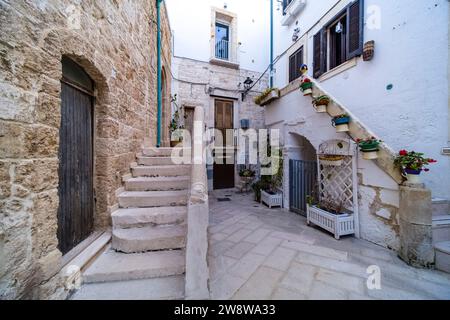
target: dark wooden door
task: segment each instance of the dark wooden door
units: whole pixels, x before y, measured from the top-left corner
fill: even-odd
[[[218,145],[214,150],[215,160],[213,167],[213,188],[218,189],[233,188],[235,183],[234,145],[233,142],[233,131],[228,129],[234,129],[233,120],[233,101],[215,100],[215,128],[221,132],[223,138],[222,145]],[[217,138],[215,143],[218,143]]]
[[[289,160],[289,193],[290,211],[292,211],[306,216],[307,196],[317,195],[317,190],[315,190],[317,183],[317,162],[315,161]]]
[[[81,88],[66,82],[62,82],[61,101],[61,121],[59,159],[59,191],[58,230],[59,249],[65,254],[90,235],[93,229],[94,207],[93,172],[93,97],[86,91]]]

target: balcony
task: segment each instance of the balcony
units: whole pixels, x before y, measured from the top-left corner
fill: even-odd
[[[211,54],[210,63],[217,65],[238,69],[239,65],[237,50],[237,45],[229,41],[225,40],[215,41],[214,37],[211,41]]]

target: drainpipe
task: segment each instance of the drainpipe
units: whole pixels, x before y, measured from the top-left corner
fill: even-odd
[[[157,145],[158,149],[161,145],[161,128],[162,106],[162,95],[161,91],[162,87],[162,77],[161,54],[161,25],[160,10],[161,4],[163,0],[156,0],[157,22]]]
[[[273,88],[273,44],[273,0],[270,0],[270,88]]]

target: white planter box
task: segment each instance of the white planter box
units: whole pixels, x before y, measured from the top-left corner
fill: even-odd
[[[260,106],[264,106],[271,103],[273,101],[279,98],[280,96],[280,90],[276,89],[273,89],[268,96],[263,99],[260,104]]]
[[[314,224],[334,234],[335,238],[338,239],[344,235],[355,234],[355,225],[354,218],[353,214],[343,214],[339,215],[333,214],[319,208],[312,206],[307,205],[307,224],[313,223]]]
[[[269,206],[269,208],[276,206],[282,207],[282,203],[283,197],[281,193],[278,193],[273,195],[268,193],[263,190],[261,190],[261,203],[264,203]]]

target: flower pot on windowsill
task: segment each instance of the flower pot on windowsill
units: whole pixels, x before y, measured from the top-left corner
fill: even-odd
[[[406,168],[405,171],[408,182],[414,184],[419,184],[421,183],[420,176],[421,170],[417,170],[411,169]]]
[[[343,156],[327,155],[321,155],[323,156],[319,156],[320,164],[327,166],[341,166],[343,162],[344,157]]]
[[[349,130],[349,126],[348,126],[350,119],[348,116],[342,117],[343,116],[333,117],[332,122],[333,126],[335,126],[336,130],[336,132],[348,132]]]

